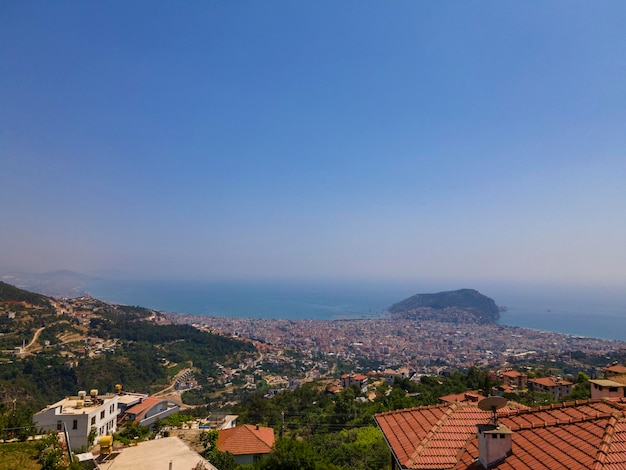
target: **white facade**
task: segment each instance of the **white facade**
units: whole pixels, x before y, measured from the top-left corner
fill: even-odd
[[[33,419],[36,427],[44,431],[67,431],[72,449],[88,445],[88,435],[92,427],[96,429],[96,436],[109,435],[117,431],[118,402],[119,395],[106,395],[101,397],[88,397],[80,396],[68,397],[54,404],[47,407],[34,415]]]

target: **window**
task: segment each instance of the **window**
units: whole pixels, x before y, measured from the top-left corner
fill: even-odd
[[[61,431],[62,429],[62,423],[61,421],[57,421],[57,431]]]
[[[76,430],[78,427],[78,421],[79,420],[75,419],[73,420],[72,429]]]
[[[91,419],[91,425],[94,426],[96,422],[96,418],[94,415]]]
[[[100,419],[104,419],[105,415],[105,410],[104,410],[102,411],[101,411],[100,415]]]
[[[609,387],[609,392],[617,392],[617,387]]]

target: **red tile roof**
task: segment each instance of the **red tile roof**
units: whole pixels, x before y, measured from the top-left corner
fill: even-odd
[[[142,401],[126,410],[125,416],[130,414],[135,415],[134,422],[139,423],[144,417],[147,412],[154,406],[161,402],[169,402],[170,400],[162,398],[156,397],[147,397]]]
[[[455,394],[451,394],[439,397],[439,400],[446,403],[451,403],[456,401],[460,402],[464,402],[468,401],[473,402],[477,402],[486,397],[477,392],[465,392],[463,393]]]
[[[249,455],[266,454],[271,452],[275,440],[273,428],[248,425],[242,425],[232,428],[219,431],[217,443],[217,448],[223,452],[229,452],[234,455]]]
[[[617,374],[626,374],[626,367],[621,365],[611,365],[613,366],[604,367],[603,370],[607,372],[611,372]]]
[[[556,387],[562,385],[573,385],[573,383],[568,381],[560,380],[556,380],[552,378],[548,377],[543,377],[545,378],[538,378],[529,380],[529,382],[534,383],[545,386],[546,387]]]
[[[526,376],[526,374],[513,370],[509,370],[511,371],[506,371],[502,373],[502,375],[511,378],[515,378],[522,377]]]
[[[493,468],[504,470],[577,469],[614,470],[626,468],[626,399],[609,400],[590,400],[554,405],[531,409],[512,403],[498,412],[498,422],[512,429],[512,454]],[[400,410],[375,415],[375,420],[382,431],[400,467],[404,469],[461,469],[466,470],[483,468],[478,461],[478,445],[476,424],[487,422],[492,413],[478,409],[475,403],[457,403]]]

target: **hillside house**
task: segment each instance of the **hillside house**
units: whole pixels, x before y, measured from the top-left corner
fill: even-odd
[[[365,390],[367,388],[368,376],[361,374],[343,374],[341,377],[341,386],[344,388],[348,388],[354,384],[358,385],[361,390]]]
[[[591,384],[591,399],[610,398],[626,398],[626,376],[616,376],[612,380],[606,379],[590,380]]]
[[[243,425],[219,431],[217,443],[217,447],[220,451],[232,453],[236,462],[241,465],[246,464],[252,464],[266,454],[270,453],[274,444],[275,440],[274,432],[273,428],[249,425]]]
[[[513,370],[509,370],[504,372],[501,374],[503,382],[506,385],[520,389],[526,388],[527,384],[527,374]]]
[[[120,422],[128,421],[132,421],[142,426],[152,426],[158,420],[163,419],[179,411],[181,405],[170,399],[155,397],[148,397],[128,408],[120,418]]]
[[[605,378],[609,379],[612,377],[623,375],[626,375],[626,367],[622,365],[617,364],[613,364],[613,365],[606,367],[603,368]]]
[[[572,392],[573,384],[572,382],[566,381],[559,378],[543,377],[545,378],[539,378],[528,380],[528,386],[529,390],[537,392],[548,393],[551,395],[554,401],[559,401],[559,400]]]
[[[78,392],[77,396],[67,397],[45,408],[34,415],[33,419],[35,426],[43,431],[67,431],[72,449],[88,445],[88,435],[93,427],[96,432],[96,437],[114,433],[117,429],[118,395],[110,394],[99,396],[97,390],[92,390],[88,397],[84,391]]]

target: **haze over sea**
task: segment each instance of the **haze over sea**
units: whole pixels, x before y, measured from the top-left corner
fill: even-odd
[[[334,319],[355,319],[384,315],[387,306],[417,293],[436,292],[468,287],[476,289],[495,300],[498,305],[508,307],[501,315],[500,324],[597,338],[626,340],[626,294],[615,289],[586,287],[513,285],[443,286],[403,282],[364,282],[284,281],[280,282],[240,281],[117,281],[100,279],[89,281],[84,287],[93,297],[109,302],[142,306],[158,310],[198,315],[238,317],[329,320]]]

